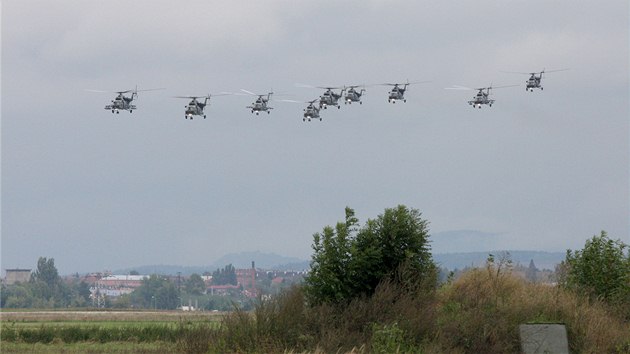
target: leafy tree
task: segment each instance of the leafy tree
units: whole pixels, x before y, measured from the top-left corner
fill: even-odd
[[[345,222],[338,222],[335,228],[328,226],[324,227],[322,233],[313,234],[313,247],[314,253],[312,257],[310,274],[305,279],[307,295],[313,303],[330,302],[339,302],[348,299],[352,292],[352,285],[349,281],[350,275],[351,249],[358,220],[353,209],[345,207]]]
[[[227,264],[223,269],[218,269],[212,273],[212,284],[217,285],[225,285],[229,284],[233,285],[237,285],[237,278],[234,266],[231,264]]]
[[[428,222],[422,219],[419,211],[400,205],[395,208],[387,209],[374,220],[368,220],[364,227],[357,229],[358,221],[352,209],[346,208],[346,221],[337,223],[335,228],[328,226],[314,236],[311,271],[305,280],[307,297],[312,304],[346,302],[358,296],[372,295],[379,283],[387,278],[397,284],[404,286],[415,286],[421,282],[428,284],[433,289],[437,280],[437,269],[430,253],[428,229]]]
[[[561,265],[562,270],[560,281],[565,287],[591,295],[609,302],[627,302],[630,297],[630,255],[625,251],[629,246],[618,240],[611,240],[604,230],[599,236],[595,235],[587,241],[583,249],[575,251],[567,250],[566,258]]]
[[[400,205],[395,208],[390,208],[373,220],[369,220],[365,227],[359,231],[353,257],[354,261],[353,274],[354,284],[358,285],[357,293],[371,295],[380,281],[387,276],[400,285],[409,286],[416,284],[420,281],[428,283],[433,288],[437,281],[437,268],[432,258],[430,251],[428,227],[428,221],[421,219],[421,213],[417,210]]]
[[[198,274],[194,273],[188,279],[185,284],[185,288],[187,293],[189,294],[196,295],[200,295],[205,292],[206,288],[205,283],[202,277]]]
[[[537,274],[538,270],[534,263],[533,259],[531,259],[528,267],[526,271],[525,272],[525,276],[527,280],[531,282],[535,282],[537,278]]]
[[[37,268],[32,275],[31,273],[30,286],[34,296],[42,300],[39,305],[45,307],[64,306],[69,303],[71,295],[71,290],[62,281],[54,264],[54,258],[47,259],[46,257],[40,257],[38,260]]]
[[[2,292],[2,308],[28,308],[32,307],[35,302],[36,304],[36,299],[33,295],[30,284],[25,283],[23,284],[15,284],[7,287],[3,287]]]
[[[139,287],[132,293],[131,302],[141,307],[148,308],[169,309],[175,309],[178,304],[178,293],[174,284],[168,279],[169,278],[154,274],[143,280],[141,286]]]
[[[60,282],[60,278],[57,270],[54,264],[54,258],[47,259],[46,257],[40,257],[38,260],[37,268],[31,276],[32,281],[39,281],[43,282],[48,286],[52,288]]]

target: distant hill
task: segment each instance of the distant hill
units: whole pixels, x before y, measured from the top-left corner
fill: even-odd
[[[265,253],[258,251],[250,252],[231,253],[223,256],[212,264],[217,268],[221,268],[228,264],[232,264],[237,268],[251,268],[251,262],[254,261],[256,268],[267,269],[273,269],[281,265],[304,262],[305,260],[294,257],[281,256],[274,253]]]
[[[434,254],[432,258],[442,267],[448,268],[449,270],[458,269],[462,269],[466,267],[479,267],[484,265],[490,253],[497,256],[506,251],[486,251],[484,252],[468,252],[452,253]],[[531,259],[538,269],[547,269],[554,270],[556,265],[565,259],[566,254],[562,252],[523,251],[514,251],[509,251],[510,257],[514,265],[519,264],[528,266]]]
[[[126,274],[133,270],[143,274],[177,275],[178,272],[186,276],[194,273],[201,274],[205,272],[212,272],[229,264],[233,265],[237,268],[250,268],[253,260],[257,269],[288,270],[308,270],[310,266],[310,260],[305,260],[294,257],[283,256],[272,253],[254,252],[233,253],[223,256],[213,263],[206,266],[153,265],[148,265],[116,270],[114,274]],[[433,259],[441,266],[450,270],[484,266],[489,254],[499,255],[502,251],[481,251],[474,252],[433,253]],[[538,269],[552,269],[566,257],[564,252],[520,251],[508,251],[514,264],[521,264],[527,266],[532,259]]]
[[[432,252],[435,254],[456,253],[484,252],[491,249],[504,248],[501,244],[501,234],[484,232],[476,230],[452,230],[447,231],[432,233],[430,239]]]
[[[168,265],[146,265],[116,270],[112,273],[119,274],[126,274],[133,270],[141,274],[150,274],[177,275],[178,271],[182,275],[190,275],[194,273],[201,274],[205,272],[212,272],[231,263],[236,268],[250,268],[253,260],[255,263],[255,267],[261,269],[290,270],[303,270],[309,268],[309,262],[299,258],[283,256],[272,253],[265,253],[257,251],[249,252],[231,253],[223,256],[207,266],[190,266]]]

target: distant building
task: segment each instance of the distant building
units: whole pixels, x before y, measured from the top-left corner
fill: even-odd
[[[223,296],[228,295],[233,291],[238,291],[241,287],[237,285],[228,284],[226,285],[212,285],[207,288],[207,294],[214,295],[219,295]]]
[[[237,279],[237,283],[242,287],[244,295],[250,297],[254,297],[257,295],[256,282],[256,275],[257,273],[255,268],[255,264],[252,260],[252,267],[248,269],[236,269],[235,271]]]
[[[5,282],[7,285],[11,285],[19,282],[24,283],[30,281],[31,269],[6,269],[6,273]]]
[[[107,275],[96,280],[92,285],[90,289],[93,297],[104,295],[111,297],[117,297],[125,294],[129,294],[142,285],[142,280],[148,277],[145,275]]]

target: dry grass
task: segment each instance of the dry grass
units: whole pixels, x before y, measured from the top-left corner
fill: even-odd
[[[508,273],[499,274],[482,269],[477,269],[468,272],[450,286],[446,286],[440,293],[440,319],[437,334],[437,341],[443,348],[460,349],[467,353],[485,352],[490,353],[518,352],[520,343],[517,330],[520,323],[562,323],[566,325],[571,352],[604,353],[626,352],[630,351],[630,325],[603,303],[589,301],[575,294],[558,287],[529,283]]]

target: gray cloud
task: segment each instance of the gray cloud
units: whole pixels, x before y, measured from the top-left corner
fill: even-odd
[[[400,202],[421,210],[435,232],[466,229],[494,234],[497,247],[556,251],[581,247],[585,239],[605,228],[612,236],[628,240],[628,151],[628,3],[621,1],[575,5],[569,1],[448,2],[369,1],[334,2],[156,1],[58,2],[4,1],[2,9],[2,267],[33,267],[38,256],[54,257],[62,272],[97,270],[150,263],[209,264],[223,254],[240,250],[262,250],[308,259],[312,234],[341,218],[346,204],[355,208],[363,221]],[[325,111],[323,122],[301,123],[301,105],[274,101],[274,113],[254,118],[245,108],[253,97],[233,96],[213,98],[206,120],[182,120],[184,101],[170,96],[248,90],[262,93],[273,88],[297,100],[315,99],[320,91],[294,87],[299,82],[314,85],[371,84],[407,80],[433,80],[409,87],[407,104],[386,104],[387,87],[370,86],[362,104]],[[522,87],[495,90],[496,103],[491,109],[473,110],[465,103],[475,92],[442,90],[451,85],[479,86],[523,83],[527,76],[499,72],[571,68],[545,77],[543,92],[526,93]],[[162,91],[140,93],[137,111],[114,116],[102,108],[114,95],[87,92],[83,89],[124,90],[139,84],[140,88],[167,87]]]

